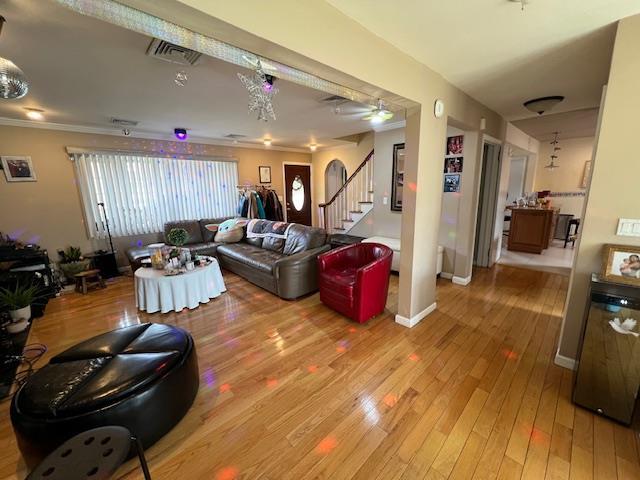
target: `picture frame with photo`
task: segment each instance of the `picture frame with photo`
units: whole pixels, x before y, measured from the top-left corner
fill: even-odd
[[[270,184],[271,182],[271,167],[269,166],[259,166],[259,183],[264,184]]]
[[[602,259],[602,264],[601,275],[605,280],[613,282],[640,286],[640,246],[609,244],[603,246]]]
[[[2,156],[0,158],[7,182],[35,182],[37,179],[30,156]]]
[[[393,144],[393,160],[392,181],[391,210],[401,212],[402,210],[402,204],[404,181],[405,151],[405,143]]]
[[[461,157],[449,157],[445,158],[444,171],[445,174],[458,173],[462,173],[463,169],[463,161],[464,157],[460,156]]]
[[[458,193],[460,190],[460,174],[444,174],[444,193]]]
[[[464,135],[459,135],[455,136],[447,137],[446,155],[463,155]]]

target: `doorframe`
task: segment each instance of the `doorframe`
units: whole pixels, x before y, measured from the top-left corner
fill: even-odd
[[[285,166],[289,165],[308,166],[310,170],[310,190],[311,212],[311,222],[313,227],[314,213],[313,215],[314,206],[314,202],[313,191],[314,181],[313,166],[312,162],[297,162],[284,161],[282,164],[282,173],[283,199],[285,203],[284,214],[284,221],[288,223],[288,218],[286,204],[286,195],[285,172]]]
[[[477,242],[478,234],[478,229],[482,227],[480,224],[480,213],[482,184],[483,180],[482,175],[485,165],[485,160],[484,150],[485,144],[490,144],[500,149],[500,153],[498,157],[498,168],[497,175],[495,182],[496,193],[494,198],[495,202],[490,211],[494,212],[491,228],[485,228],[485,243],[488,239],[489,251],[489,267],[493,265],[491,252],[496,219],[501,175],[501,169],[505,147],[504,142],[487,134],[482,134],[481,141],[482,139],[482,151],[479,168],[479,180],[477,190],[475,193],[476,197],[476,207],[473,246],[471,257],[472,265],[476,266],[476,244],[481,245]]]

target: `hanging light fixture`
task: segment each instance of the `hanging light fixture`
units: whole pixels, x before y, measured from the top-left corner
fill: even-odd
[[[0,98],[9,99],[16,99],[21,98],[27,94],[29,86],[26,78],[22,70],[11,61],[0,56]],[[6,19],[0,15],[0,35]]]
[[[540,115],[541,115],[546,111],[550,110],[558,104],[564,100],[565,96],[548,96],[532,99],[524,102],[523,106],[529,110]]]
[[[558,138],[559,132],[554,132],[554,140],[550,143],[553,147],[553,151],[549,158],[551,158],[550,163],[544,167],[552,171],[560,167],[555,162],[558,158],[557,152],[561,150],[561,147],[558,146],[559,143]]]

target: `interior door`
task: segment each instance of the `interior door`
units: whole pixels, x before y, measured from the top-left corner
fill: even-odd
[[[501,150],[500,146],[485,142],[483,150],[483,156],[478,206],[476,228],[476,233],[474,255],[474,265],[482,267],[490,267],[493,263],[490,256],[493,234],[495,229],[497,200],[499,188],[500,170],[500,156]]]
[[[284,185],[286,205],[286,218],[288,222],[312,226],[311,186],[311,165],[304,165],[284,164]]]

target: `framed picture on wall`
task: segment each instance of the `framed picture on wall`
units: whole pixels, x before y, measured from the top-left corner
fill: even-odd
[[[636,285],[640,286],[640,246],[607,244],[603,246],[602,261],[602,267],[601,274],[606,280],[614,282]]]
[[[405,145],[403,142],[398,144],[394,144],[393,149],[393,160],[392,183],[392,188],[391,203],[390,207],[392,211],[402,211],[403,192],[404,182],[405,152]]]
[[[463,155],[463,145],[464,135],[459,135],[457,136],[452,136],[447,138],[446,155]]]
[[[31,157],[25,156],[2,156],[1,159],[2,167],[4,171],[7,182],[22,182],[37,181],[34,169],[33,168]]]
[[[262,183],[271,183],[271,167],[269,166],[259,166],[259,182]]]
[[[463,169],[463,157],[449,157],[445,159],[444,173],[462,173]]]
[[[444,174],[444,193],[456,193],[460,191],[460,174]]]
[[[586,189],[591,175],[591,170],[592,162],[590,161],[585,161],[583,176],[581,184],[581,189]]]

